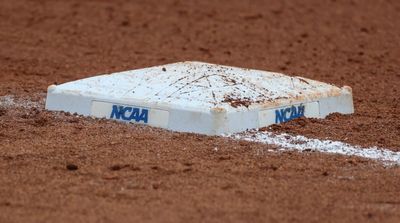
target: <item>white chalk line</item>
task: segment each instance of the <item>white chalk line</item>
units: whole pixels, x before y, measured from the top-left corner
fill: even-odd
[[[338,141],[314,139],[303,136],[293,136],[285,133],[279,134],[268,132],[263,132],[254,130],[243,133],[229,135],[227,136],[237,140],[242,140],[267,144],[279,146],[281,151],[290,150],[304,151],[307,150],[315,151],[324,153],[339,154],[349,156],[355,156],[380,161],[388,165],[400,165],[400,152],[395,152],[384,148],[372,147],[363,147]]]
[[[387,149],[375,147],[367,147],[367,148],[338,141],[314,139],[303,136],[293,136],[285,133],[279,134],[268,132],[263,132],[255,130],[247,132],[223,136],[228,137],[238,140],[242,140],[273,145],[280,147],[279,151],[294,150],[301,151],[310,150],[324,153],[339,154],[349,156],[355,156],[380,161],[388,165],[400,165],[400,152],[395,152]],[[0,96],[0,107],[7,108],[18,107],[27,109],[36,108],[41,109],[44,103],[44,99],[40,102],[35,102],[25,98],[17,98],[12,95],[6,95],[4,96]]]

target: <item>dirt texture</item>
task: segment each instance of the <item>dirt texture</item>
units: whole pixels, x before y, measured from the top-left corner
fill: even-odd
[[[271,130],[317,138],[339,140],[362,146],[378,146],[400,152],[400,1],[347,0],[255,1],[232,0],[208,1],[151,0],[147,1],[60,0],[0,0],[0,94],[2,101],[0,108],[0,222],[275,222],[400,222],[400,168],[358,158],[310,152],[279,152],[275,146],[230,140],[226,138],[177,133],[148,127],[80,117],[68,114],[43,111],[43,102],[47,86],[54,83],[61,83],[95,75],[187,60],[193,60],[286,73],[353,88],[356,113],[352,115],[334,114],[323,120],[299,119],[282,125],[272,126]]]

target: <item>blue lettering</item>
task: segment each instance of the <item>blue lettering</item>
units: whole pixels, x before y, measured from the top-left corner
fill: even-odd
[[[291,120],[298,117],[298,115],[297,108],[294,106],[291,107],[291,111],[290,120]]]
[[[276,123],[280,123],[284,122],[284,116],[283,111],[284,111],[283,109],[279,110],[277,110],[279,109],[275,110],[275,123],[278,124]]]
[[[139,108],[133,108],[133,110],[130,117],[129,116],[129,120],[136,120],[134,121],[139,122],[139,118],[140,112]]]
[[[112,119],[121,119],[121,115],[122,115],[121,111],[123,110],[123,106],[121,106],[113,105],[112,111],[110,117]]]
[[[144,123],[148,123],[148,114],[149,110],[147,109],[143,109],[134,107],[113,105],[112,110],[110,117],[112,119],[128,121],[130,121],[134,120],[135,122],[139,122],[143,121]]]
[[[144,123],[148,123],[148,111],[147,109],[143,109],[141,114],[139,118],[139,121],[143,121]]]
[[[301,117],[304,116],[305,108],[305,106],[304,105],[300,105],[298,108],[298,113],[297,117]]]
[[[285,109],[284,110],[284,121],[286,122],[292,119],[290,117],[291,109],[292,108],[287,108]],[[289,117],[286,115],[289,114]]]
[[[132,111],[132,107],[126,107],[122,109],[122,120],[129,121],[131,120],[130,116],[127,116],[127,112],[131,112]]]
[[[305,106],[301,104],[302,105],[296,106],[292,106],[287,108],[275,110],[275,122],[276,124],[286,122],[296,118],[304,116],[305,108]]]

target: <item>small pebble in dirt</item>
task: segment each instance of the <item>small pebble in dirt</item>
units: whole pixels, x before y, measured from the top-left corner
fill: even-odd
[[[271,164],[270,169],[274,171],[278,170],[278,167],[274,165],[272,165]]]
[[[135,166],[131,167],[131,170],[134,171],[141,171],[141,168],[140,167],[136,167]]]
[[[113,171],[117,171],[123,168],[119,165],[114,165],[108,168]]]
[[[74,164],[67,164],[66,166],[67,170],[74,171],[78,169],[78,166]]]
[[[112,171],[117,171],[129,166],[130,165],[122,165],[116,164],[111,166],[108,168]]]
[[[156,190],[160,188],[161,184],[159,183],[153,183],[152,186],[153,189]]]
[[[232,158],[229,156],[221,156],[217,159],[220,161],[228,160]]]
[[[329,175],[327,171],[325,171],[321,174],[324,176],[328,176]]]
[[[193,169],[189,167],[184,169],[183,168],[183,172],[189,172],[193,170]]]
[[[121,22],[121,26],[129,26],[130,24],[130,22],[126,20],[125,20]]]
[[[2,116],[6,114],[6,109],[0,108],[0,116]]]

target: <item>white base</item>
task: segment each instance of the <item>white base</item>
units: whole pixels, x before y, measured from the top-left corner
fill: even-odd
[[[56,111],[63,111],[88,116],[111,119],[142,124],[169,129],[174,131],[200,133],[210,135],[217,135],[244,131],[248,129],[259,128],[278,123],[284,122],[300,116],[319,118],[323,118],[334,112],[349,114],[354,112],[351,88],[347,87],[339,88],[328,84],[299,77],[290,77],[282,74],[195,62],[183,62],[173,64],[99,76],[80,80],[56,86],[52,85],[48,89],[46,104],[46,109]]]

